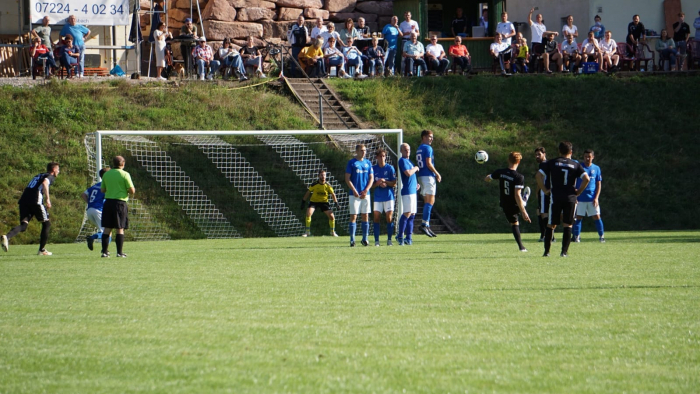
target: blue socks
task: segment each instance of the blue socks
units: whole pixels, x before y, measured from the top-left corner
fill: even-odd
[[[387,228],[388,240],[391,240],[394,230],[394,223],[392,222],[390,223],[388,223]]]
[[[576,237],[580,235],[582,227],[582,219],[576,219],[573,226],[572,227],[572,235]]]
[[[370,228],[369,222],[362,222],[361,224],[362,236],[362,240],[367,241],[369,233],[369,226]]]
[[[429,226],[432,209],[433,205],[431,204],[425,203],[423,208],[422,219],[423,223],[427,226]]]
[[[402,215],[401,216],[399,222],[399,230],[397,234],[397,238],[399,239],[403,239],[406,229],[407,222],[408,218],[406,216]]]
[[[406,235],[406,239],[408,240],[412,240],[412,235],[414,227],[415,215],[416,214],[411,214],[411,215],[408,219],[407,217]],[[402,217],[405,218],[405,216]]]
[[[380,223],[374,223],[373,226],[373,230],[375,241],[375,242],[379,242],[380,230]]]
[[[349,222],[349,228],[350,240],[351,242],[355,242],[355,238],[356,228],[357,226],[355,222],[351,222],[350,224]]]
[[[604,234],[604,228],[602,219],[601,219],[593,221],[595,222],[596,231],[597,230],[600,237],[601,235],[601,238]]]

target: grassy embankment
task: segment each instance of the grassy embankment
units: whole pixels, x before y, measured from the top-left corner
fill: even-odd
[[[381,127],[404,128],[406,141],[416,148],[422,128],[435,130],[436,165],[445,178],[438,191],[437,209],[466,232],[495,232],[508,231],[498,207],[496,186],[482,183],[483,175],[504,165],[508,152],[519,149],[526,157],[520,169],[530,186],[534,186],[535,163],[531,152],[537,146],[545,146],[552,157],[558,140],[572,140],[579,154],[588,147],[597,151],[596,162],[603,170],[604,186],[601,202],[607,230],[666,229],[694,229],[693,219],[699,212],[693,198],[693,171],[700,138],[700,116],[693,108],[696,92],[700,90],[700,77],[639,77],[620,79],[595,76],[571,78],[496,78],[481,76],[470,79],[459,78],[391,79],[376,81],[331,81],[361,117]],[[0,187],[0,234],[17,224],[16,201],[27,181],[53,159],[63,164],[61,175],[54,188],[52,242],[72,242],[82,217],[83,204],[77,197],[88,185],[83,136],[98,129],[212,130],[283,129],[315,128],[294,101],[265,88],[229,90],[211,85],[191,85],[178,89],[132,87],[125,84],[76,85],[56,83],[30,89],[6,87],[0,88],[0,163],[4,163]],[[238,196],[222,186],[226,182],[212,166],[198,167],[199,161],[186,148],[170,146],[167,152],[189,173],[197,173],[198,183],[239,230],[249,237],[273,235]],[[271,151],[252,147],[240,147],[247,158],[295,211],[303,186]],[[132,159],[134,175],[150,181],[138,183],[141,197],[150,197],[158,204],[150,207],[176,238],[201,237],[187,217]],[[12,241],[18,243],[37,242],[39,226],[31,226],[29,231]],[[343,173],[329,148],[319,153],[336,174]],[[476,149],[486,149],[492,157],[488,164],[481,166],[472,161]],[[314,220],[314,224],[325,228],[324,220]],[[535,225],[523,231],[537,231]],[[535,203],[528,208],[534,215]]]
[[[481,181],[486,174],[505,165],[509,151],[520,151],[525,155],[519,171],[526,175],[526,183],[534,189],[536,166],[533,152],[536,146],[546,146],[549,158],[555,157],[558,141],[569,140],[574,144],[576,159],[588,148],[596,151],[595,163],[600,165],[604,180],[600,203],[607,230],[696,229],[695,219],[700,213],[695,201],[694,173],[700,150],[700,111],[694,109],[700,85],[699,77],[652,77],[610,78],[603,76],[498,78],[481,76],[473,78],[426,78],[421,80],[389,79],[376,82],[355,83],[351,81],[332,80],[333,85],[352,105],[359,117],[373,121],[381,128],[403,128],[406,134],[405,139],[415,150],[420,142],[420,130],[427,128],[435,132],[436,167],[445,178],[438,188],[437,208],[442,215],[452,217],[462,230],[468,232],[509,231],[498,207],[498,186]],[[472,157],[479,148],[490,153],[490,161],[485,165],[477,165]],[[533,215],[537,204],[532,202],[527,210]],[[594,229],[592,221],[586,221],[587,229]],[[534,224],[529,231],[538,231]]]

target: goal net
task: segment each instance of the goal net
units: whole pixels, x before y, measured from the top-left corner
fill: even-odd
[[[327,181],[334,189],[338,202],[335,212],[336,232],[346,235],[349,221],[347,187],[345,183],[345,165],[354,155],[356,144],[366,144],[368,159],[376,164],[375,151],[381,148],[387,151],[387,163],[395,166],[403,134],[399,129],[375,130],[220,131],[100,131],[86,135],[84,140],[87,153],[89,184],[98,182],[99,169],[109,165],[113,156],[120,155],[126,158],[126,171],[131,173],[137,192],[129,201],[130,228],[126,235],[133,240],[165,240],[173,238],[234,238],[258,236],[272,236],[289,237],[302,235],[305,230],[305,211],[299,208],[301,198],[312,183],[317,180],[319,170],[327,170]],[[326,216],[319,213],[312,219],[312,235],[328,234]],[[96,231],[85,216],[76,242],[81,242]]]

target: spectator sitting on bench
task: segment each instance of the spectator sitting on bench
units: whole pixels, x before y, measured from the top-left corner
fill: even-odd
[[[354,45],[354,37],[347,37],[347,46],[343,48],[343,53],[345,57],[347,69],[348,73],[351,67],[356,67],[356,71],[353,75],[358,78],[362,78],[366,77],[362,72],[363,68],[362,55],[361,51]]]
[[[336,36],[329,36],[328,46],[325,46],[324,53],[324,58],[326,63],[326,67],[329,72],[331,67],[335,66],[337,70],[337,76],[345,78],[352,78],[344,71],[345,65],[345,58],[342,52],[336,45]]]
[[[529,62],[529,48],[527,44],[527,41],[519,32],[515,39],[514,48],[517,54],[515,60],[512,64],[512,72],[527,73],[529,72],[528,64]]]
[[[68,74],[67,78],[71,79],[75,76],[77,76],[73,74],[73,66],[78,64],[78,60],[80,53],[78,47],[73,44],[73,37],[68,33],[63,41],[63,45],[58,47],[59,56],[58,57],[61,65],[66,68]]]
[[[220,66],[220,62],[213,59],[213,50],[207,43],[205,37],[201,37],[196,40],[198,44],[193,50],[192,55],[195,60],[198,75],[200,80],[205,80],[203,79],[211,80]],[[209,71],[207,74],[207,67]]]
[[[490,46],[490,53],[494,60],[498,60],[500,65],[501,70],[501,74],[506,75],[511,75],[506,70],[505,66],[505,62],[511,60],[512,52],[512,47],[506,43],[502,41],[502,37],[500,33],[496,33],[494,38],[494,42]]]
[[[367,54],[369,66],[369,76],[373,77],[376,75],[383,75],[384,69],[384,58],[385,54],[383,48],[378,46],[378,39],[376,36],[371,38],[371,46],[367,49]]]
[[[410,40],[404,42],[403,46],[404,70],[404,74],[410,77],[414,76],[413,69],[414,65],[419,68],[422,68],[423,73],[427,70],[427,66],[423,57],[424,57],[425,51],[422,43],[417,40],[418,35],[415,31],[410,34]]]
[[[618,65],[620,57],[617,51],[617,44],[612,38],[612,31],[606,31],[604,39],[600,41],[599,46],[601,50],[601,56],[603,60],[602,66],[608,65],[607,66],[608,71],[616,71],[619,69]]]
[[[431,35],[431,43],[427,45],[425,49],[426,53],[425,58],[426,58],[429,69],[435,69],[438,75],[442,76],[445,72],[450,63],[446,56],[444,49],[442,45],[438,43],[437,35]]]
[[[561,72],[563,68],[563,59],[559,50],[557,42],[554,40],[555,34],[550,32],[543,40],[544,50],[543,57],[544,67],[547,74],[551,74],[552,72],[549,66],[551,62],[556,62],[557,66],[557,71]]]
[[[596,62],[602,66],[602,56],[600,48],[597,41],[594,37],[594,32],[590,31],[587,39],[583,41],[582,46],[582,56],[583,62]]]
[[[31,55],[35,66],[40,63],[44,62],[43,64],[45,77],[50,78],[55,72],[57,66],[53,57],[52,53],[42,42],[41,38],[37,37],[32,39]]]
[[[459,65],[463,73],[469,73],[471,69],[470,55],[466,46],[462,45],[462,40],[461,36],[455,36],[454,44],[450,46],[449,51],[450,54],[453,58],[453,71],[456,71],[456,66]]]
[[[566,36],[566,40],[561,47],[563,59],[563,66],[564,70],[568,70],[570,72],[574,72],[575,68],[579,67],[582,59],[581,55],[579,54],[579,50],[578,45],[574,39],[574,37],[571,33]]]

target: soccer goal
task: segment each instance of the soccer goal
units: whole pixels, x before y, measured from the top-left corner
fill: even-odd
[[[346,234],[349,217],[347,187],[345,183],[345,163],[354,156],[356,144],[366,144],[367,158],[376,165],[375,152],[382,147],[386,151],[388,164],[396,165],[404,132],[399,129],[366,129],[359,130],[208,131],[132,131],[122,130],[100,131],[86,135],[84,140],[88,162],[89,184],[99,182],[99,169],[109,165],[113,156],[120,155],[126,158],[126,170],[131,173],[137,192],[129,202],[130,226],[127,236],[135,240],[166,240],[172,238],[236,238],[254,236],[271,236],[290,237],[303,235],[305,212],[299,209],[300,200],[321,169],[327,171],[327,181],[334,189],[339,203],[335,212],[337,232]],[[81,242],[96,230],[85,217],[76,242]],[[400,212],[400,198],[396,210]],[[322,217],[318,212],[315,222]]]

